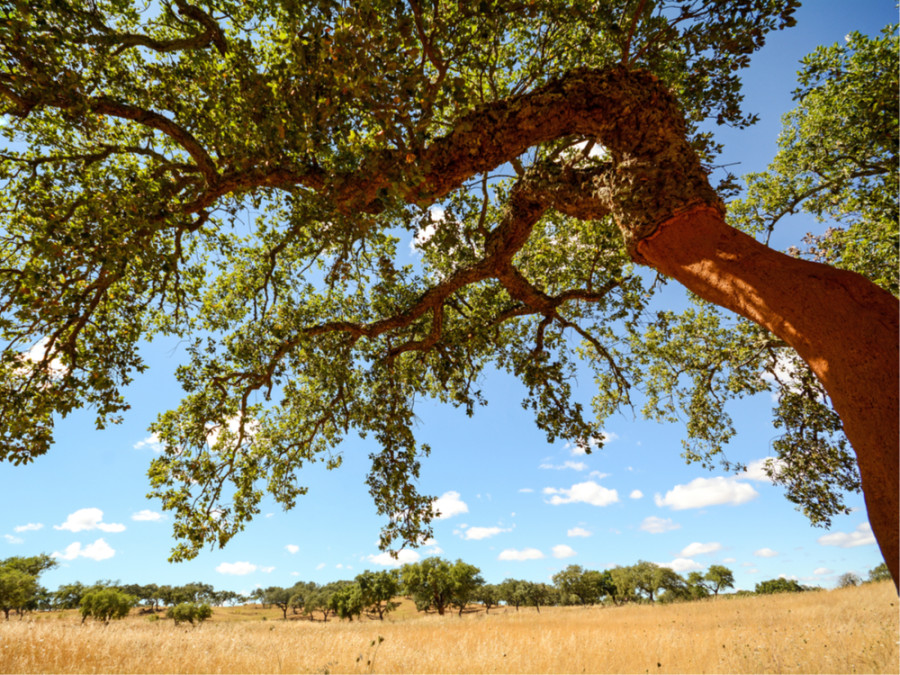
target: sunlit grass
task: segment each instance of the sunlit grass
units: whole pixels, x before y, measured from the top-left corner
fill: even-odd
[[[900,671],[898,600],[891,583],[881,583],[843,590],[701,602],[667,606],[636,606],[617,608],[548,608],[538,613],[532,608],[472,612],[461,617],[413,614],[406,608],[392,621],[339,622],[282,621],[280,610],[217,609],[211,621],[196,629],[136,614],[106,627],[89,621],[82,626],[76,613],[37,615],[0,624],[0,672],[97,673],[385,672],[446,673],[472,672],[495,673],[585,672],[894,673]]]

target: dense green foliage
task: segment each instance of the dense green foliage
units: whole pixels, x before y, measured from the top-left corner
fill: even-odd
[[[201,623],[211,617],[212,613],[211,607],[206,603],[199,604],[191,602],[183,602],[168,608],[166,614],[167,618],[173,619],[176,626],[180,623],[186,622],[192,625]]]
[[[80,611],[83,623],[89,616],[108,625],[111,620],[121,619],[128,615],[131,609],[136,603],[137,599],[115,588],[103,588],[90,591],[83,596],[80,603]]]
[[[37,609],[39,605],[48,595],[45,589],[38,583],[41,573],[57,565],[56,561],[46,554],[28,557],[16,556],[0,560],[0,607],[7,621],[11,611],[16,611],[19,615],[26,611]]]
[[[376,439],[368,485],[378,511],[387,518],[381,545],[420,543],[430,530],[432,498],[416,490],[421,458],[430,452],[414,435],[414,401],[428,396],[474,413],[483,402],[478,380],[489,366],[510,372],[523,382],[524,402],[550,440],[561,436],[590,448],[607,415],[645,395],[647,415],[667,420],[688,413],[687,458],[711,463],[733,432],[723,406],[729,399],[775,386],[760,376],[788,356],[756,329],[726,326],[706,308],[682,318],[645,313],[657,284],[637,273],[611,211],[639,216],[643,203],[626,190],[603,213],[581,209],[586,181],[618,176],[634,103],[594,136],[564,125],[542,136],[528,135],[586,83],[625,81],[669,88],[681,107],[684,149],[710,163],[718,147],[701,122],[748,125],[754,118],[742,109],[739,73],[770,32],[792,25],[796,0],[646,0],[446,3],[386,0],[174,0],[151,5],[129,0],[8,0],[0,3],[0,109],[5,147],[0,152],[0,459],[26,463],[51,447],[55,418],[88,406],[102,428],[128,407],[123,388],[144,368],[140,342],[160,334],[187,340],[187,359],[177,372],[185,397],[152,426],[166,448],[150,469],[152,492],[174,516],[175,559],[191,558],[207,543],[223,545],[252,519],[265,492],[289,509],[305,491],[299,470],[313,461],[341,464],[333,449],[352,432]],[[856,485],[833,414],[803,407],[821,395],[817,382],[803,382],[798,401],[777,415],[792,446],[826,448],[811,458],[784,450],[778,476],[815,521],[843,508],[835,490]],[[574,374],[582,362],[594,370],[597,393],[591,413],[571,397]],[[835,79],[821,68],[803,84],[810,92]],[[872,217],[888,230],[883,201],[863,211]],[[540,201],[534,223],[518,217]],[[840,260],[863,259],[845,244]],[[404,253],[411,239],[417,252],[412,265]]]

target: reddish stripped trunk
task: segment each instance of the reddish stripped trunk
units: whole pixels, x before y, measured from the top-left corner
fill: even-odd
[[[894,582],[898,583],[900,504],[898,497],[898,453],[900,446],[900,404],[898,400],[898,348],[900,316],[897,299],[859,275],[816,263],[795,259],[773,250],[726,224],[717,208],[698,207],[665,221],[654,234],[637,244],[638,256],[667,276],[674,278],[701,297],[738,313],[770,330],[794,348],[824,384],[857,456],[869,520]]]

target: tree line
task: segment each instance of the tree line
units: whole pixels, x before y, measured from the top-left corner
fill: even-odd
[[[289,612],[315,620],[362,618],[362,614],[381,620],[399,606],[398,597],[411,598],[418,611],[445,614],[451,610],[461,615],[474,604],[481,605],[487,613],[498,606],[539,609],[549,606],[623,605],[627,603],[672,603],[720,596],[721,592],[734,587],[733,571],[722,565],[712,565],[703,573],[694,570],[685,577],[670,568],[646,561],[599,571],[572,564],[552,576],[552,584],[508,578],[497,584],[486,583],[479,568],[459,559],[453,562],[435,556],[391,570],[364,571],[351,580],[342,580],[323,584],[301,581],[289,587],[273,586],[258,588],[246,595],[227,590],[216,590],[210,583],[194,582],[182,585],[128,584],[103,579],[89,586],[78,582],[62,584],[52,593],[38,582],[41,574],[58,563],[43,553],[32,557],[12,557],[0,561],[0,608],[8,621],[11,611],[21,616],[30,611],[80,610],[83,622],[88,618],[105,622],[124,617],[135,607],[154,615],[163,609],[176,624],[202,622],[211,616],[211,607],[255,603],[279,608],[286,620]],[[780,577],[758,583],[753,591],[738,591],[739,595],[820,590]],[[867,582],[891,579],[885,562],[869,571]],[[849,572],[839,577],[839,588],[864,583],[859,576]]]

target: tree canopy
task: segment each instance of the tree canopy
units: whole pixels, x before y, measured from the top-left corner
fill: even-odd
[[[332,449],[351,432],[377,439],[368,485],[378,511],[387,518],[381,545],[416,544],[430,533],[432,498],[416,490],[421,458],[430,450],[413,434],[415,400],[428,397],[473,411],[484,402],[478,380],[488,366],[508,371],[523,381],[526,406],[550,440],[563,436],[587,448],[596,444],[603,419],[644,392],[650,416],[674,416],[669,397],[688,412],[688,458],[711,462],[731,433],[724,401],[769,387],[762,374],[779,344],[755,326],[726,327],[706,309],[681,318],[644,312],[657,284],[635,266],[648,260],[642,245],[663,221],[701,206],[721,214],[723,202],[706,177],[718,147],[704,123],[747,125],[754,119],[742,106],[739,73],[770,32],[792,25],[796,0],[648,0],[446,3],[386,0],[174,0],[147,8],[131,0],[13,0],[0,8],[0,95],[7,146],[0,156],[0,339],[0,457],[19,464],[48,451],[55,417],[88,406],[102,428],[128,407],[122,389],[144,368],[140,342],[159,334],[186,339],[188,359],[177,371],[185,397],[152,425],[166,449],[150,468],[152,492],[175,517],[176,559],[192,558],[205,543],[223,545],[255,515],[266,492],[288,509],[305,490],[298,471],[309,462],[341,463]],[[793,454],[785,459],[801,479],[826,470],[842,488],[855,485],[838,440],[810,470]],[[597,392],[591,413],[570,396],[575,370],[582,362],[594,369]],[[836,69],[842,54],[828,52],[802,85],[811,92]],[[824,519],[842,505],[797,489],[797,500]],[[890,195],[881,189],[878,203],[859,210],[886,232]],[[813,412],[778,417],[801,442]],[[407,265],[399,254],[411,239],[420,257]],[[857,175],[842,191],[880,180]],[[839,434],[835,416],[814,427]],[[813,381],[804,389],[805,401],[822,393]],[[844,246],[840,260],[861,259]],[[895,92],[895,80],[872,94]]]

